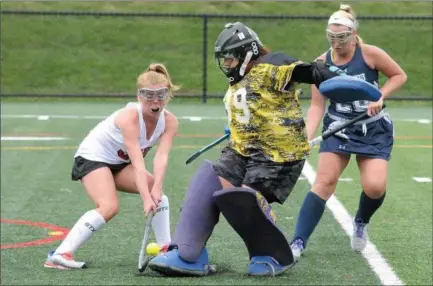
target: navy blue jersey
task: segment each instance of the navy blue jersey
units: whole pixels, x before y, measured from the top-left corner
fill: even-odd
[[[351,60],[347,63],[343,65],[335,65],[332,61],[331,54],[331,50],[326,53],[326,63],[340,68],[345,71],[347,75],[355,76],[372,84],[378,87],[378,71],[370,68],[364,60],[361,49],[357,44],[355,52]],[[366,111],[369,101],[365,100],[361,100],[353,101],[348,100],[348,103],[338,103],[331,101],[328,110],[330,114],[349,119],[353,118]],[[350,99],[350,93],[346,96]]]
[[[345,129],[338,135],[333,136],[321,142],[319,152],[343,153],[360,155],[366,157],[390,160],[393,144],[394,130],[392,121],[389,115],[384,112],[380,113],[366,120],[361,121]],[[353,101],[348,100],[346,103],[337,103],[331,101],[326,114],[323,121],[323,128],[322,132],[331,129],[347,120],[355,117],[367,110],[369,102],[365,100]],[[333,64],[329,50],[326,55],[326,63],[336,66],[345,71],[348,75],[355,76],[368,82],[378,87],[378,71],[369,67],[363,59],[361,48],[357,45],[355,52],[351,60],[347,64],[338,66]],[[350,93],[346,96],[350,99]]]

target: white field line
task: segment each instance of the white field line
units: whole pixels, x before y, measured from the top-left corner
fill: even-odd
[[[417,182],[424,183],[431,183],[432,181],[432,179],[428,177],[413,177],[413,180]]]
[[[368,239],[366,248],[362,251],[362,255],[368,263],[370,267],[375,273],[383,285],[405,285],[395,273],[392,268],[377,249],[375,245]],[[331,211],[334,217],[349,237],[353,232],[352,217],[343,205],[337,198],[335,195],[332,195],[326,203],[327,208]],[[317,174],[307,160],[306,160],[302,173],[307,179],[311,186],[314,182]]]
[[[70,138],[62,137],[39,137],[17,136],[2,136],[1,139],[1,141],[56,141],[67,140]]]

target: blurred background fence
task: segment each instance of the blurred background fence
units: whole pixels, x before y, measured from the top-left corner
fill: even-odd
[[[243,21],[258,33],[262,41],[274,51],[281,51],[304,61],[311,61],[328,49],[325,31],[328,15],[281,15],[189,13],[120,12],[64,11],[45,11],[2,9],[1,14],[1,96],[110,97],[134,97],[135,79],[152,61],[166,64],[175,83],[183,85],[176,97],[200,97],[204,103],[210,97],[223,97],[228,82],[213,61],[213,44],[226,22]],[[409,82],[391,99],[402,100],[432,100],[432,15],[395,16],[391,15],[358,16],[361,37],[368,43],[379,46],[389,53],[403,68],[409,76]],[[304,97],[309,98],[309,87],[304,85]]]

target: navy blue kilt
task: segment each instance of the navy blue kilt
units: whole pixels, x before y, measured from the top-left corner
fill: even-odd
[[[366,128],[363,129],[362,124],[358,125],[354,125],[344,130],[343,134],[350,138],[347,140],[337,136],[333,136],[321,142],[319,152],[343,153],[348,154],[354,154],[372,158],[380,158],[388,161],[390,160],[394,139],[394,127],[389,115],[386,114],[385,116],[375,121],[366,124]],[[329,127],[335,121],[326,114],[323,121],[323,128],[322,132],[325,132]]]

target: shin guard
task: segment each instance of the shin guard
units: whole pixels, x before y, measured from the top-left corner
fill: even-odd
[[[194,262],[199,258],[202,251],[213,230],[219,219],[219,212],[214,202],[213,193],[222,189],[219,178],[216,174],[211,163],[206,160],[197,171],[190,183],[175,232],[173,240],[173,244],[177,245],[180,257],[188,262]]]
[[[276,224],[276,217],[270,206],[264,197],[258,192],[252,189],[236,187],[217,191],[214,195],[217,206],[228,222],[241,237],[246,245],[249,253],[250,258],[260,256],[270,256],[283,266],[287,266],[293,264],[294,260],[289,243],[283,233]]]

